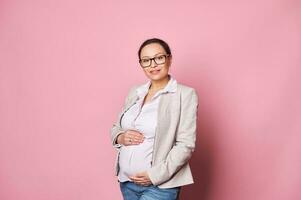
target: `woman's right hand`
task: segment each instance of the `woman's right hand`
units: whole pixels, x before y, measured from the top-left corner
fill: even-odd
[[[143,142],[144,140],[144,135],[142,133],[135,130],[128,130],[124,133],[121,133],[117,138],[117,143],[126,146],[133,145],[137,145]]]

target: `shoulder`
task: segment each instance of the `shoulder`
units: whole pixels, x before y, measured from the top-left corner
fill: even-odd
[[[195,90],[194,88],[185,84],[181,83],[177,83],[177,87],[180,89],[184,91],[188,91]]]
[[[177,84],[177,88],[179,91],[177,92],[180,92],[181,96],[189,96],[193,95],[198,96],[196,89],[190,86],[180,83]]]
[[[196,89],[190,86],[182,84],[178,84],[178,88],[177,91],[180,97],[180,101],[183,106],[184,107],[188,108],[193,108],[198,107],[198,99],[199,101],[198,95]]]
[[[137,92],[136,90],[140,87],[144,85],[145,84],[140,83],[138,84],[136,84],[130,87],[128,91],[128,98],[130,98],[136,96]]]

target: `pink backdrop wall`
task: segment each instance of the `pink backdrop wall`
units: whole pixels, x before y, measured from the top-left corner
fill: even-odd
[[[0,200],[83,200],[122,199],[113,167],[116,152],[110,145],[109,130],[123,104],[125,96],[132,85],[148,81],[137,63],[137,50],[142,41],[151,37],[160,37],[170,44],[174,57],[171,73],[178,81],[196,88],[199,94],[199,127],[197,148],[191,162],[196,183],[184,189],[181,195],[184,200],[301,200],[301,134],[300,78],[301,50],[301,1],[285,0],[222,1],[217,0],[189,1],[112,1],[30,0],[26,1],[2,0],[0,4]]]

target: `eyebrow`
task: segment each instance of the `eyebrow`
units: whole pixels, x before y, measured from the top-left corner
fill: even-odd
[[[162,52],[155,54],[153,57],[160,54],[166,54],[164,53],[160,53]],[[142,56],[144,57],[140,57],[143,58],[151,58],[148,56]]]

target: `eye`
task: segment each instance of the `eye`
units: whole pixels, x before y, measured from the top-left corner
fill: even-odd
[[[156,59],[161,60],[165,59],[164,58],[164,56],[162,55],[158,56],[157,55]]]
[[[144,63],[148,63],[150,59],[141,59],[141,62]]]

